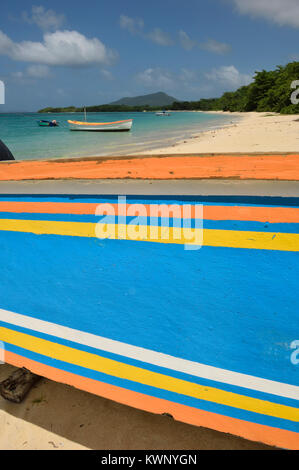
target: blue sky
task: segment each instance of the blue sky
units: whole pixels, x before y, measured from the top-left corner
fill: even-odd
[[[86,0],[82,2],[66,0],[39,1],[3,0],[1,4],[0,27],[0,78],[6,85],[6,104],[0,106],[0,111],[33,111],[46,106],[88,105],[107,103],[125,96],[134,96],[163,90],[178,99],[197,100],[203,97],[219,96],[225,91],[230,91],[250,82],[255,70],[269,69],[299,58],[299,0],[153,0],[149,2],[133,0],[122,1]]]

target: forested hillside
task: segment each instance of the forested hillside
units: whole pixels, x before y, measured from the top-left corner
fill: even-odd
[[[275,112],[285,114],[299,113],[299,104],[295,105],[291,103],[291,95],[295,90],[291,88],[292,81],[299,80],[299,62],[293,62],[284,66],[278,66],[274,71],[264,71],[256,72],[254,80],[250,85],[241,87],[237,91],[224,93],[222,97],[214,99],[202,99],[196,102],[174,102],[171,109],[184,110],[217,110],[246,112],[251,111],[256,111]]]

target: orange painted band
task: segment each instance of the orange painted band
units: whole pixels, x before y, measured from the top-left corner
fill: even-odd
[[[55,381],[74,386],[74,387],[115,401],[129,406],[157,414],[168,413],[172,415],[175,419],[189,424],[213,429],[218,431],[235,435],[254,441],[287,449],[295,450],[299,450],[299,433],[289,431],[249,422],[201,410],[162,399],[146,395],[87,378],[46,365],[18,355],[9,351],[5,351],[5,361],[8,363],[17,367],[25,367],[35,373]]]
[[[243,155],[234,156],[230,155],[200,156],[173,156],[130,157],[117,158],[105,157],[78,159],[39,161],[24,161],[0,162],[0,180],[7,181],[54,179],[142,179],[164,180],[187,179],[210,179],[265,180],[284,180],[299,181],[299,155]]]
[[[299,223],[299,208],[271,207],[235,206],[203,206],[203,218],[209,220],[229,220],[252,221],[275,223]],[[80,215],[87,214],[94,214],[99,203],[74,203],[52,202],[34,202],[12,201],[0,201],[0,212],[28,213],[59,214],[76,214]],[[112,203],[107,203],[114,209],[110,211],[108,205],[105,214],[110,215],[118,215],[118,204]],[[150,204],[142,204],[149,217],[150,213]],[[191,203],[191,218],[195,218],[195,206]],[[190,218],[189,213],[186,217]],[[172,217],[172,212],[169,213]],[[184,219],[184,214],[181,215]]]
[[[123,120],[111,122],[106,122],[96,123],[86,122],[76,121],[68,120],[69,123],[74,124],[86,126],[106,125],[115,124],[126,122],[131,122],[132,120],[133,119],[129,119],[127,120]]]

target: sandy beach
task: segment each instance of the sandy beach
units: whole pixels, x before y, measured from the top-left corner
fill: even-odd
[[[178,142],[171,146],[153,150],[143,153],[150,154],[165,154],[169,153],[176,154],[200,153],[255,152],[295,152],[299,150],[299,122],[298,115],[284,115],[269,113],[259,113],[255,112],[247,113],[236,113],[218,112],[220,114],[240,117],[240,121],[216,130],[212,130],[194,135],[189,139]]]

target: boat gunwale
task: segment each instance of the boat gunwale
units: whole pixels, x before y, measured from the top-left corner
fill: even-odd
[[[132,119],[127,119],[129,120],[124,120],[111,122],[97,123],[84,122],[78,121],[68,120],[67,122],[71,124],[89,126],[95,126],[100,125],[102,126],[107,125],[124,123],[128,122],[132,122],[134,120]]]

